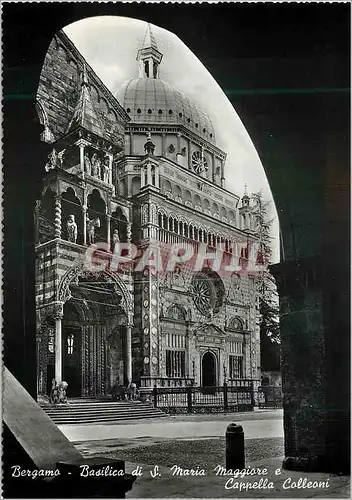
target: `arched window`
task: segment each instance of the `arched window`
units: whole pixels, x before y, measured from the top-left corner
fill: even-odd
[[[229,327],[230,329],[239,331],[243,331],[244,327],[244,324],[241,318],[237,317],[235,317],[230,320]]]
[[[176,305],[172,305],[174,306],[171,306],[167,313],[167,317],[171,319],[174,319],[180,321],[185,320],[185,314],[184,310],[180,307]]]
[[[74,334],[69,334],[67,337],[67,353],[68,355],[72,355],[74,351]]]

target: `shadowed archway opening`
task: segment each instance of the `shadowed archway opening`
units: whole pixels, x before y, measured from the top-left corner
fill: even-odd
[[[213,392],[215,388],[216,384],[216,360],[214,354],[210,351],[208,351],[203,354],[202,361],[202,386],[206,391]]]

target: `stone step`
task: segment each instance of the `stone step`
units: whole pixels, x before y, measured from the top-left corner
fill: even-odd
[[[65,405],[66,404],[58,405],[39,405],[47,411],[53,410],[62,411],[78,411],[87,409],[99,411],[103,411],[108,410],[110,411],[127,409],[130,410],[137,410],[143,408],[148,409],[153,407],[147,404],[136,404],[130,405],[121,403],[123,404],[110,404],[106,405],[98,404],[99,405],[91,404],[93,405],[85,404],[81,405],[77,404],[73,405],[69,404]]]
[[[69,425],[95,423],[109,423],[140,419],[153,418],[159,418],[167,415],[159,409],[154,408],[151,404],[138,402],[100,402],[95,401],[89,402],[86,401],[82,402],[76,401],[72,404],[70,400],[67,405],[51,405],[48,403],[41,403],[40,406],[55,423],[59,425]]]

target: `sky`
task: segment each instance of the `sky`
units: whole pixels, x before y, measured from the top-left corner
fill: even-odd
[[[249,195],[254,192],[262,191],[264,199],[271,202],[269,217],[274,219],[271,235],[273,239],[273,263],[279,262],[279,224],[270,188],[258,154],[240,118],[221,88],[203,64],[176,35],[155,25],[151,26],[159,51],[163,53],[163,59],[160,68],[160,78],[173,86],[195,101],[209,116],[214,125],[217,146],[227,153],[225,168],[225,188],[241,196],[244,194],[244,187],[246,183]],[[137,50],[142,46],[147,26],[146,22],[134,19],[114,16],[101,16],[82,20],[65,27],[64,31],[110,91],[115,94],[121,85],[130,79],[138,77],[138,69],[136,60]]]

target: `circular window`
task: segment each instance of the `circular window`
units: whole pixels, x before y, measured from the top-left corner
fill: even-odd
[[[187,122],[190,123],[190,118],[187,118]]]
[[[139,114],[141,114],[141,110],[139,107],[137,110],[138,115]]]
[[[225,289],[222,281],[219,275],[210,269],[197,273],[193,278],[191,287],[194,303],[198,310],[205,316],[211,317],[213,313],[218,313],[223,303],[225,293]]]
[[[203,155],[201,151],[196,151],[192,153],[192,167],[195,173],[200,174],[207,170],[207,162]]]
[[[127,108],[127,113],[130,113],[131,111],[131,109],[129,108]]]
[[[182,119],[182,115],[183,116],[181,112],[179,114],[180,119],[181,117]]]
[[[200,273],[194,277],[192,284],[192,288],[193,296],[194,303],[198,310],[204,315],[208,315],[209,311],[214,307],[215,297],[214,290],[208,277]]]
[[[210,135],[211,139],[213,136],[213,134],[211,132]]]
[[[198,127],[199,126],[197,122],[195,125],[197,129]]]
[[[162,114],[162,110],[160,108],[158,111],[159,116],[160,115]]]
[[[203,133],[206,133],[206,129],[204,127],[203,129]]]
[[[148,114],[151,114],[152,112],[152,110],[150,109],[148,109]]]
[[[170,108],[169,113],[170,116],[171,114],[172,116],[173,112]]]

